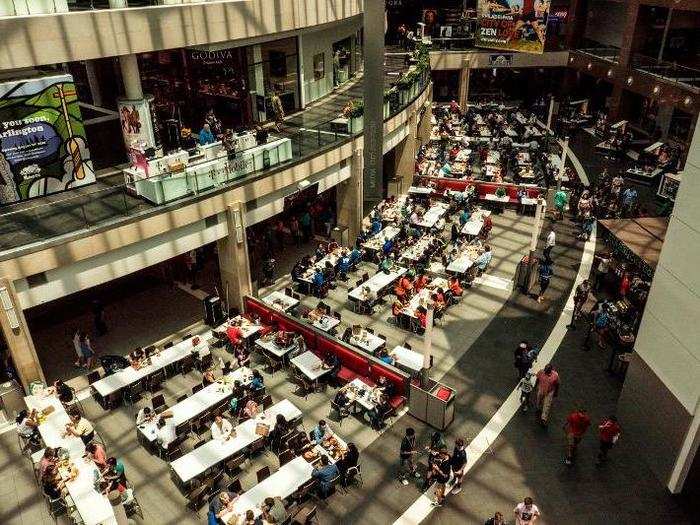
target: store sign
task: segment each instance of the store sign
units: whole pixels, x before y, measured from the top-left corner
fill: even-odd
[[[531,53],[543,53],[546,33],[546,22],[549,10],[549,2],[534,2],[530,0],[478,0],[477,13],[477,25],[476,46],[481,47]]]
[[[513,62],[513,54],[490,54],[489,57],[489,67],[511,67]]]
[[[72,75],[59,75],[0,83],[0,205],[58,192],[95,182],[95,178]]]
[[[123,99],[118,101],[118,108],[124,142],[127,149],[136,148],[140,149],[157,148],[157,143],[154,132],[151,117],[150,98],[146,98],[138,100],[129,100]]]

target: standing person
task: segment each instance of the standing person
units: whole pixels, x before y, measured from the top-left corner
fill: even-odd
[[[73,365],[77,367],[81,367],[85,366],[85,357],[82,352],[82,348],[80,344],[81,331],[77,328],[73,334],[72,341],[75,352],[77,356],[77,360]]]
[[[606,461],[608,452],[617,442],[622,430],[615,416],[611,416],[604,418],[598,427],[599,433],[599,439],[600,445],[599,452],[596,464],[600,465]]]
[[[486,520],[485,524],[483,525],[506,525],[504,518],[502,513],[497,511],[498,512],[495,512],[494,516]]]
[[[432,474],[431,478],[435,481],[436,485],[435,496],[433,503],[434,506],[442,506],[445,498],[445,489],[450,477],[450,456],[446,448],[439,449],[439,451],[432,464],[431,472]]]
[[[197,261],[197,257],[196,250],[193,249],[186,253],[184,257],[184,262],[187,269],[188,276],[190,280],[191,285],[191,289],[194,290],[198,288],[198,286],[196,283],[196,278],[198,270]]]
[[[284,248],[284,242],[285,234],[284,223],[282,220],[278,220],[275,226],[275,234],[277,242],[278,248],[282,252]]]
[[[540,303],[542,302],[544,294],[549,286],[553,272],[553,267],[551,259],[547,258],[540,261],[539,270],[539,283],[540,289],[539,294],[537,298],[537,302]]]
[[[575,329],[575,322],[580,315],[584,306],[588,300],[590,294],[591,288],[590,282],[586,278],[576,288],[574,296],[574,307],[571,322],[566,328]]]
[[[291,235],[294,243],[295,243],[296,247],[300,247],[302,242],[302,236],[299,222],[296,216],[292,216],[289,225]]]
[[[285,114],[282,102],[277,92],[273,91],[270,99],[272,111],[274,116],[275,124],[275,128],[279,133],[281,130],[281,125],[284,120]]]
[[[545,247],[543,251],[543,255],[545,259],[551,260],[551,252],[553,248],[556,244],[556,234],[553,227],[548,234],[545,243]]]
[[[531,403],[530,399],[531,393],[533,389],[532,380],[532,375],[529,371],[519,382],[518,387],[521,393],[520,396],[520,402],[521,408],[523,412],[527,412],[529,407]]]
[[[540,420],[542,427],[547,425],[550,412],[554,397],[557,397],[560,384],[559,375],[550,362],[545,367],[537,373],[535,386],[536,390],[536,405]]]
[[[107,333],[108,329],[104,317],[104,307],[101,302],[97,299],[92,301],[92,309],[95,329],[98,336],[101,336]]]
[[[462,480],[464,476],[467,464],[467,458],[466,445],[464,439],[458,438],[455,443],[455,446],[450,461],[453,478],[453,483],[452,494],[457,494],[461,492],[462,488]]]
[[[540,518],[540,512],[537,506],[533,502],[532,497],[527,497],[515,507],[514,512],[516,520],[516,525],[532,525]]]
[[[567,193],[563,189],[559,189],[554,196],[554,205],[556,210],[557,216],[557,220],[562,220],[564,216],[564,211],[568,202],[569,198]]]
[[[308,209],[301,215],[300,224],[303,234],[303,238],[305,243],[309,241],[311,237],[312,233],[312,219]]]
[[[590,418],[584,409],[580,408],[576,408],[568,415],[564,426],[564,430],[566,434],[567,442],[567,448],[564,463],[568,466],[572,466],[576,455],[578,445],[590,425]]]
[[[526,375],[532,364],[528,356],[529,352],[529,346],[527,342],[523,340],[519,344],[514,353],[514,366],[518,371],[518,378],[521,379]]]
[[[81,352],[85,359],[85,367],[89,369],[93,368],[94,362],[94,353],[89,336],[85,333],[81,332],[80,334],[79,341]]]
[[[415,430],[409,426],[406,430],[400,446],[400,479],[403,485],[409,485],[408,476],[410,475],[420,479],[420,474],[418,473],[414,458],[418,453],[416,442]]]
[[[599,291],[604,283],[606,279],[609,269],[611,260],[611,256],[609,252],[604,252],[599,255],[596,255],[594,259],[597,263],[595,271],[594,291]]]

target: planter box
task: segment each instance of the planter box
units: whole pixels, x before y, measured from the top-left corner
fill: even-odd
[[[363,116],[359,116],[361,117],[354,117],[350,119],[349,126],[349,131],[353,134],[361,132],[363,129],[363,123],[364,119]]]

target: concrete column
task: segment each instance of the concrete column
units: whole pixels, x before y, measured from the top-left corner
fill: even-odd
[[[430,140],[432,129],[431,118],[432,120],[432,102],[433,98],[432,95],[433,85],[431,84],[428,88],[429,90],[426,102],[425,110],[421,119],[417,124],[417,138],[416,151],[420,145],[427,144]]]
[[[396,189],[389,193],[397,196],[406,192],[412,184],[415,167],[415,159],[417,147],[416,144],[416,138],[418,134],[418,125],[416,113],[412,113],[407,123],[409,130],[407,137],[396,147],[395,156],[396,154]]]
[[[26,321],[25,317],[20,305],[13,282],[6,278],[0,278],[0,327],[21,382],[25,390],[32,381],[40,381],[45,383],[45,379]]]
[[[365,70],[363,86],[364,102],[364,163],[363,194],[365,201],[365,207],[369,208],[381,200],[383,192],[383,113],[384,69],[385,0],[373,0],[364,4],[364,50]]]
[[[262,61],[262,50],[260,45],[249,46],[247,53],[247,58],[252,67],[249,67],[249,78],[248,80],[251,92],[256,92],[251,97],[251,106],[258,122],[263,122],[267,119],[266,112],[258,112],[256,102],[254,95],[265,96],[264,69]],[[303,81],[302,83],[302,92],[303,90]]]
[[[587,16],[588,0],[571,0],[567,23],[566,45],[568,49],[576,49],[585,32],[587,20]]]
[[[245,219],[246,211],[245,203],[237,202],[227,205],[226,215],[228,230],[228,236],[217,241],[217,245],[222,286],[222,294],[224,299],[228,298],[229,307],[236,307],[242,310],[243,304],[243,297],[253,293],[246,234],[246,223]]]
[[[134,53],[130,55],[123,55],[119,57],[120,68],[124,85],[125,94],[125,98],[131,100],[139,100],[143,98],[143,93],[141,83],[137,57]]]
[[[299,34],[297,38],[298,39],[297,46],[298,63],[299,95],[300,109],[304,109],[307,103],[307,99],[305,85],[306,85],[305,74],[305,65],[303,49],[303,35]]]
[[[672,117],[674,109],[673,106],[667,105],[659,105],[658,111],[656,119],[656,123],[661,130],[662,134],[662,139],[667,139]]]
[[[614,84],[611,96],[609,100],[608,119],[612,124],[617,121],[620,114],[622,96],[623,94],[623,87],[619,84]]]
[[[102,100],[100,87],[95,68],[95,62],[92,60],[86,60],[85,62],[86,74],[91,95],[93,105],[100,107],[102,107]]]
[[[618,64],[621,69],[625,69],[629,67],[632,52],[634,48],[635,36],[635,32],[637,28],[637,20],[639,12],[639,0],[628,0],[625,18],[625,24],[622,30],[623,30],[622,39]]]
[[[466,109],[466,107],[468,100],[469,91],[470,73],[470,67],[471,63],[470,59],[464,59],[462,66],[459,72],[459,103],[462,109]]]
[[[348,240],[351,245],[360,231],[363,218],[363,165],[364,161],[362,148],[357,148],[353,153],[351,160],[351,177],[337,186],[337,222],[348,227]]]

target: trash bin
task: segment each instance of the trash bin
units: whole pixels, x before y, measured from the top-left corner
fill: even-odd
[[[203,301],[204,305],[204,320],[207,325],[211,327],[217,326],[223,322],[224,317],[222,304],[220,297],[213,295],[206,296]]]
[[[437,429],[442,430],[446,429],[452,422],[454,418],[454,404],[456,396],[455,390],[429,378],[427,384],[422,386],[418,384],[411,384],[410,390],[409,411],[413,416]]]

